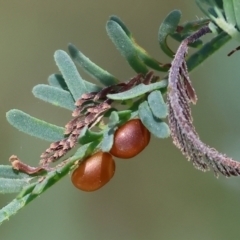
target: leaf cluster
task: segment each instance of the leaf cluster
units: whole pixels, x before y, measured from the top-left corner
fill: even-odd
[[[75,168],[76,164],[95,152],[101,150],[107,152],[112,148],[114,132],[117,128],[129,120],[138,117],[153,135],[158,138],[167,138],[170,134],[169,126],[164,120],[168,114],[168,109],[163,96],[167,91],[169,76],[168,72],[171,68],[175,53],[168,45],[168,38],[171,37],[180,43],[204,26],[208,26],[215,35],[209,42],[203,43],[199,38],[189,43],[189,46],[196,49],[192,55],[186,58],[186,65],[190,71],[200,64],[232,38],[239,40],[240,15],[236,9],[240,9],[238,1],[230,0],[217,1],[211,0],[196,0],[197,4],[206,16],[206,18],[180,24],[181,14],[180,10],[174,10],[168,14],[160,26],[158,33],[158,42],[161,49],[171,60],[167,63],[162,63],[154,58],[135,41],[134,36],[118,16],[111,16],[106,25],[107,34],[130,66],[134,69],[137,75],[128,81],[123,82],[115,76],[94,63],[72,44],[68,45],[69,54],[62,50],[55,51],[54,58],[60,73],[51,75],[48,79],[48,84],[40,84],[35,86],[32,91],[34,96],[46,102],[73,112],[73,119],[67,124],[65,128],[34,117],[20,110],[14,109],[7,112],[7,119],[9,123],[22,132],[52,143],[49,148],[41,155],[40,167],[34,169],[31,174],[22,173],[13,169],[12,166],[0,166],[0,193],[18,193],[17,197],[0,211],[0,223],[7,219],[57,182]],[[47,167],[49,163],[63,158],[64,154],[74,146],[76,150],[71,157],[62,161],[54,168]],[[84,80],[78,71],[76,65],[95,79],[95,84]],[[11,164],[21,170],[29,167],[17,160]],[[165,74],[161,78],[155,74],[159,72]],[[103,109],[103,105],[108,107]]]

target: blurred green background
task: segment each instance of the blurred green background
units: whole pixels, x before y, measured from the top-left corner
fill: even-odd
[[[120,240],[171,239],[186,240],[239,239],[240,209],[240,178],[227,179],[223,177],[216,179],[212,173],[203,173],[194,169],[173,145],[170,138],[166,140],[152,139],[150,145],[142,154],[131,160],[116,160],[116,174],[110,183],[100,190],[92,193],[80,192],[72,186],[69,175],[1,226],[0,238],[6,240],[47,239]],[[0,122],[1,149],[0,154],[0,164],[8,164],[9,155],[15,154],[28,163],[34,165],[38,163],[40,153],[50,144],[31,137],[19,132],[8,124],[5,118],[5,113],[12,108],[20,109],[34,116],[59,125],[64,125],[72,116],[67,110],[59,109],[34,98],[30,91],[34,85],[47,82],[47,76],[58,71],[52,56],[55,50],[60,49],[67,50],[67,43],[71,42],[92,60],[121,79],[126,80],[135,74],[117,51],[107,36],[105,29],[105,24],[109,16],[114,14],[119,16],[131,30],[139,43],[155,57],[164,62],[170,61],[160,51],[157,40],[158,27],[168,12],[174,9],[180,9],[183,13],[182,21],[192,20],[203,16],[193,1],[184,0],[176,1],[170,0],[126,1],[103,0],[95,1],[39,1],[35,0],[9,1],[0,0]],[[191,78],[199,98],[198,104],[192,108],[197,131],[206,143],[239,160],[240,146],[240,130],[239,126],[240,112],[239,96],[240,84],[239,52],[235,54],[229,59],[226,54],[239,44],[232,41],[191,74]],[[1,206],[7,204],[14,196],[2,195],[0,199]],[[177,44],[172,41],[171,47],[176,50]],[[82,72],[84,79],[91,79]]]

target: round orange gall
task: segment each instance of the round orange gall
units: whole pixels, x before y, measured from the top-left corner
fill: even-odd
[[[73,172],[71,178],[73,185],[77,188],[84,191],[91,192],[89,191],[94,191],[104,186],[113,176],[115,172],[115,163],[111,155],[111,154],[104,152],[97,152],[90,157],[83,161]]]
[[[141,152],[149,143],[151,135],[147,128],[142,124],[141,120],[137,119],[132,119],[122,126],[117,130],[114,136],[114,142],[111,150],[110,151],[111,154],[116,157],[125,159],[134,157],[135,156]]]

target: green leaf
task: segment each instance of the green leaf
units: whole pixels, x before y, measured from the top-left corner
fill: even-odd
[[[79,138],[79,143],[83,145],[84,144],[86,144],[94,141],[99,139],[103,137],[103,133],[101,132],[95,132],[91,131],[86,127],[84,127],[81,131]]]
[[[96,79],[100,81],[103,85],[107,86],[114,85],[120,82],[119,81],[119,80],[111,74],[98,66],[94,63],[76,48],[73,44],[69,44],[68,46],[69,52],[71,56],[75,62],[77,64],[85,70],[85,71]]]
[[[29,199],[30,195],[31,194],[27,194],[27,195],[20,199],[15,199],[7,205],[0,210],[0,224],[4,221],[9,219],[10,216],[16,214],[18,211],[19,210],[25,206]]]
[[[132,119],[137,117],[138,115],[138,108],[141,102],[142,104],[143,100],[144,99],[139,99],[135,101],[129,109],[130,111],[131,109],[131,117],[130,118]]]
[[[35,187],[38,183],[37,181],[36,181],[32,183],[27,185],[28,186],[23,187],[23,188],[19,194],[18,194],[16,198],[19,199],[23,198],[24,196],[32,192]],[[1,225],[1,221],[0,223]]]
[[[73,156],[71,157],[69,162],[66,167],[66,171],[69,166],[72,170],[72,164],[76,162],[76,160],[80,161],[91,155],[99,148],[99,143],[102,141],[99,139],[96,140],[90,143],[84,145],[77,149],[77,150]],[[75,161],[73,160],[76,159]]]
[[[2,178],[0,175],[0,194],[5,194],[16,193],[20,192],[23,188],[23,187],[28,185],[30,183],[25,179],[16,179]],[[31,180],[30,177],[29,180]]]
[[[215,9],[217,8],[221,11],[223,11],[223,0],[195,0],[196,3],[203,13],[211,19],[213,20],[215,20],[211,18],[214,16],[216,16],[216,12]]]
[[[155,70],[159,71],[163,71],[165,72],[169,70],[169,66],[161,63],[149,55],[142,47],[137,44],[132,34],[126,26],[121,19],[116,16],[111,16],[110,19],[111,20],[117,23],[122,29],[132,42],[132,47],[134,47],[139,58],[148,66]]]
[[[182,35],[178,33],[174,33],[170,35],[172,36],[171,37],[177,41],[181,43],[183,40],[189,36],[191,35],[189,34]],[[199,39],[194,42],[189,44],[189,46],[195,48],[200,48],[198,47],[202,46],[203,43],[202,40]]]
[[[238,0],[231,0],[233,1],[233,5],[234,9],[236,22],[238,30],[240,31],[240,1]],[[227,0],[222,1],[225,3],[226,1]],[[234,26],[236,25],[234,24],[233,24]]]
[[[148,102],[150,109],[151,107],[152,113],[153,113],[155,117],[160,118],[165,118],[168,114],[168,109],[166,103],[165,103],[161,93],[159,90],[157,90],[152,92],[151,92],[148,97]]]
[[[218,7],[219,8],[223,10],[223,0],[214,0],[214,5],[215,3]],[[213,0],[209,1],[212,2],[212,1]]]
[[[204,7],[201,0],[196,0],[196,2],[197,4],[204,13],[221,29],[227,33],[229,35],[236,40],[240,42],[240,33],[236,27],[235,29],[235,26],[225,20],[225,17],[221,7],[219,6],[221,5],[215,4],[215,3],[211,1],[211,3],[207,2],[208,5],[213,6],[210,10],[207,11]],[[236,21],[238,22],[238,20],[235,12]],[[238,16],[239,17],[240,19],[240,16]]]
[[[169,70],[170,66],[170,64],[163,64],[161,63],[157,60],[150,56],[148,52],[147,52],[141,47],[137,44],[135,42],[135,48],[138,56],[144,63],[147,66],[153,69],[158,71],[167,72]]]
[[[12,166],[2,165],[0,165],[0,193],[3,194],[15,193],[20,192],[23,188],[25,186],[29,185],[29,181],[33,179],[34,178],[30,177],[26,174],[17,172],[18,171],[13,170]]]
[[[104,131],[103,138],[101,146],[102,151],[105,152],[109,152],[111,149],[113,144],[114,138],[114,134],[119,124],[120,117],[119,119],[119,113],[115,111],[112,111],[110,116],[109,119],[108,126]],[[128,115],[129,115],[126,111],[125,113],[121,112],[120,115],[122,119]]]
[[[21,111],[16,109],[11,109],[13,110],[8,111],[6,115],[8,122],[16,128],[21,131],[32,136],[34,136],[47,141],[54,142],[60,140],[64,138],[64,128],[48,123],[39,119],[33,117]]]
[[[225,32],[221,32],[220,34],[213,38],[207,43],[202,46],[202,48],[190,56],[187,60],[187,64],[189,72],[191,71],[199,65],[215,52],[218,50],[232,38],[227,34]]]
[[[223,0],[223,4],[224,10],[226,16],[227,22],[228,22],[234,26],[236,25],[236,20],[235,13],[234,9],[233,0]]]
[[[222,31],[215,23],[211,21],[208,25],[209,28],[213,34],[217,36],[217,35],[221,33]]]
[[[124,111],[119,111],[118,114],[119,118],[119,122],[118,125],[121,125],[128,121],[131,117],[132,115],[132,111],[130,110],[122,110]]]
[[[48,81],[51,86],[56,87],[60,89],[62,89],[68,91],[69,91],[69,90],[64,79],[61,74],[53,74],[48,77]]]
[[[110,117],[109,116],[109,120],[108,124],[109,128],[113,128],[113,127],[117,126],[117,125],[119,121],[119,116],[117,112],[116,111],[112,111]]]
[[[17,179],[28,179],[29,177],[30,176],[26,174],[18,171],[14,170],[11,165],[0,165],[0,178],[4,178]]]
[[[150,92],[154,90],[165,88],[167,87],[167,82],[166,80],[162,80],[162,81],[156,83],[148,84],[150,85],[140,84],[133,88],[124,92],[113,94],[108,94],[107,97],[114,100],[123,100],[132,99],[140,96],[148,92]]]
[[[124,23],[120,18],[114,15],[112,16],[110,16],[109,20],[111,20],[117,23],[122,29],[129,38],[133,41],[134,41],[134,39],[131,32],[130,31]]]
[[[56,106],[62,107],[72,111],[75,109],[74,100],[72,96],[68,91],[55,87],[43,84],[39,84],[34,87],[32,91],[35,97],[36,97],[42,100],[50,103]]]
[[[50,187],[51,186],[57,181],[59,181],[61,177],[58,171],[51,171],[53,172],[49,172],[45,178],[44,177],[43,181],[37,184],[36,185],[32,191],[31,195],[38,195],[42,193],[45,189]]]
[[[145,101],[139,105],[139,116],[142,122],[149,131],[155,136],[159,138],[165,138],[169,137],[170,133],[170,130],[167,124],[160,119],[156,118],[152,113],[147,101]]]
[[[207,17],[211,18],[211,14],[209,12],[207,7],[210,7],[206,5],[209,4],[207,2],[209,1],[201,0],[195,0],[196,3],[201,10]]]
[[[66,84],[64,79],[61,74],[53,74],[49,76],[48,81],[51,86],[57,87],[64,90],[69,91],[69,90]],[[90,82],[83,80],[84,83],[86,87],[88,93],[89,92],[97,92],[101,90],[102,88],[99,86]]]
[[[55,52],[54,57],[57,65],[62,74],[69,89],[75,100],[75,101],[80,98],[83,94],[87,92],[87,89],[85,84],[83,80],[78,72],[76,67],[71,59],[66,52],[62,51],[63,50],[59,50]]]
[[[173,10],[173,11],[169,13],[160,26],[158,34],[158,40],[161,48],[163,52],[169,56],[169,57],[173,58],[173,57],[175,53],[168,47],[167,42],[167,38],[169,34],[173,34],[176,30],[181,18],[181,12],[178,10]]]
[[[108,126],[111,126],[111,124],[113,124],[112,126],[120,125],[121,125],[127,121],[131,118],[132,111],[131,108],[126,110],[120,111],[116,110],[118,109],[112,108],[104,115],[104,117],[109,118],[112,113],[113,112],[115,111],[117,113],[118,117],[117,117],[118,119],[119,120],[114,122],[116,123],[110,123],[110,125],[109,124],[108,122]]]
[[[126,59],[132,68],[138,73],[140,73],[147,74],[148,70],[148,69],[144,63],[140,60],[137,54],[134,44],[118,23],[112,20],[107,21],[106,29],[108,34],[110,38],[113,42],[117,48]]]
[[[109,152],[111,149],[113,144],[114,138],[114,134],[116,129],[114,128],[107,128],[104,132],[103,138],[101,146],[101,150],[104,152]]]
[[[84,80],[84,83],[87,89],[88,94],[90,92],[99,92],[101,89],[102,91],[102,87],[99,86],[90,82]]]
[[[181,32],[181,34],[190,34],[194,32],[195,32],[201,28],[205,26],[209,23],[209,19],[207,18],[203,18],[201,19],[194,20],[192,21],[188,21],[180,26],[184,27],[183,28]]]

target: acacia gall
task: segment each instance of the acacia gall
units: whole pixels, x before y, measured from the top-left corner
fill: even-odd
[[[84,191],[91,192],[89,191],[94,191],[104,186],[113,176],[115,172],[115,163],[113,159],[111,154],[104,152],[97,152],[82,162],[73,172],[71,178],[73,185],[77,188]]]
[[[132,119],[122,126],[117,130],[114,136],[114,142],[111,150],[110,151],[111,154],[116,157],[125,159],[134,157],[135,156],[141,152],[149,143],[151,135],[147,128],[143,125],[140,119]]]

